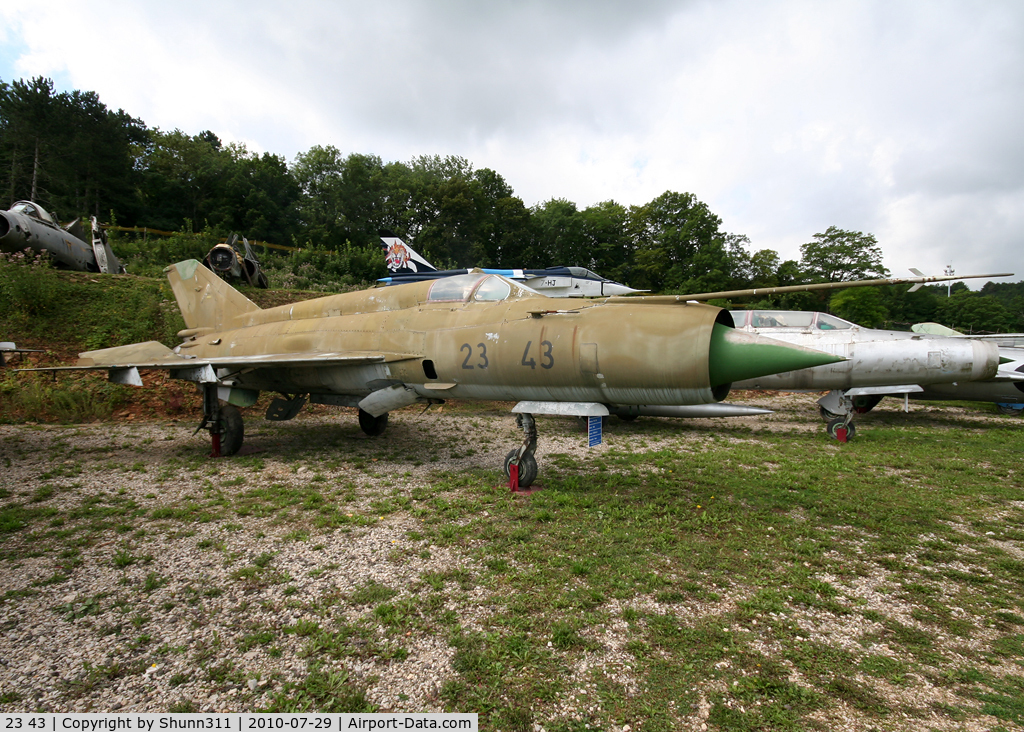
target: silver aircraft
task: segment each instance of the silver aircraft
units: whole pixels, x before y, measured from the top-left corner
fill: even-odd
[[[26,201],[17,201],[7,212],[0,212],[0,251],[10,253],[29,249],[41,254],[48,254],[57,266],[75,270],[105,273],[124,273],[125,269],[111,249],[105,234],[94,216],[91,220],[91,232],[87,234],[79,218],[65,228],[59,225],[53,216],[37,203]],[[90,244],[84,241],[89,236]]]
[[[911,396],[916,399],[929,400],[955,400],[993,402],[1001,413],[1019,416],[1024,410],[1024,381],[1013,379],[997,379],[988,381],[962,382],[953,384],[933,385]],[[968,335],[935,323],[922,323],[912,326],[912,332],[953,338],[979,340],[995,343],[999,348],[1004,364],[999,368],[1003,372],[1018,372],[1024,375],[1024,333]],[[857,407],[867,412],[876,402]]]
[[[798,391],[829,391],[818,402],[830,435],[844,442],[854,435],[853,414],[868,411],[885,395],[939,399],[972,399],[977,390],[994,389],[1020,395],[1019,389],[1024,379],[1024,362],[1002,355],[998,343],[961,337],[947,337],[920,333],[882,330],[866,328],[826,313],[805,311],[731,310],[736,329],[846,357],[844,361],[818,367],[759,377],[735,383],[734,388]]]

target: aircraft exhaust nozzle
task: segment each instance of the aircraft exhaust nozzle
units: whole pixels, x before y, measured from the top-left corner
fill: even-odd
[[[716,322],[713,328],[709,349],[709,369],[710,383],[713,388],[752,378],[802,369],[844,361],[845,358],[801,346],[789,344],[759,335],[740,331]]]
[[[4,213],[0,212],[0,242],[7,237],[11,230],[11,225],[10,221]]]
[[[973,354],[971,369],[970,381],[993,379],[999,371],[1000,358],[999,347],[995,342],[972,340],[971,343]]]

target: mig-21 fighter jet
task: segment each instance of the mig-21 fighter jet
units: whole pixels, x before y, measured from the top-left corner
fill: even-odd
[[[165,269],[187,327],[178,334],[184,341],[173,349],[154,341],[82,353],[76,366],[40,370],[105,369],[113,382],[142,386],[139,369],[163,369],[175,378],[196,382],[205,398],[202,427],[210,431],[215,454],[234,454],[242,446],[244,430],[238,407],[252,406],[262,390],[279,393],[266,414],[269,420],[294,418],[306,401],[357,408],[360,427],[371,436],[385,431],[389,411],[417,403],[438,403],[447,398],[519,402],[514,409],[525,440],[504,459],[505,474],[524,488],[537,477],[535,414],[602,416],[618,405],[701,405],[722,401],[735,381],[839,361],[843,358],[735,330],[727,310],[674,297],[612,297],[568,302],[547,297],[505,277],[480,271],[397,286],[335,295],[262,310],[196,260],[184,260]]]
[[[791,391],[829,391],[818,403],[830,435],[845,442],[854,436],[853,414],[870,411],[885,395],[930,399],[976,399],[980,393],[996,397],[984,401],[1020,401],[1024,384],[1024,352],[1020,349],[1001,349],[994,341],[867,328],[823,312],[798,311],[732,310],[734,324],[739,329],[847,357],[844,361],[820,367],[758,377],[737,383],[734,387]],[[1016,350],[1016,357],[1006,355]]]

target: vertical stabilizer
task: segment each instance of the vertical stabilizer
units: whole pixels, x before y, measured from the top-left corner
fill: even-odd
[[[196,260],[186,260],[169,266],[165,269],[187,329],[208,328],[215,331],[235,327],[235,317],[261,310],[258,306],[228,284]]]
[[[381,245],[385,253],[386,263],[390,274],[405,274],[429,272],[437,271],[435,267],[393,233],[388,231],[380,231]]]

